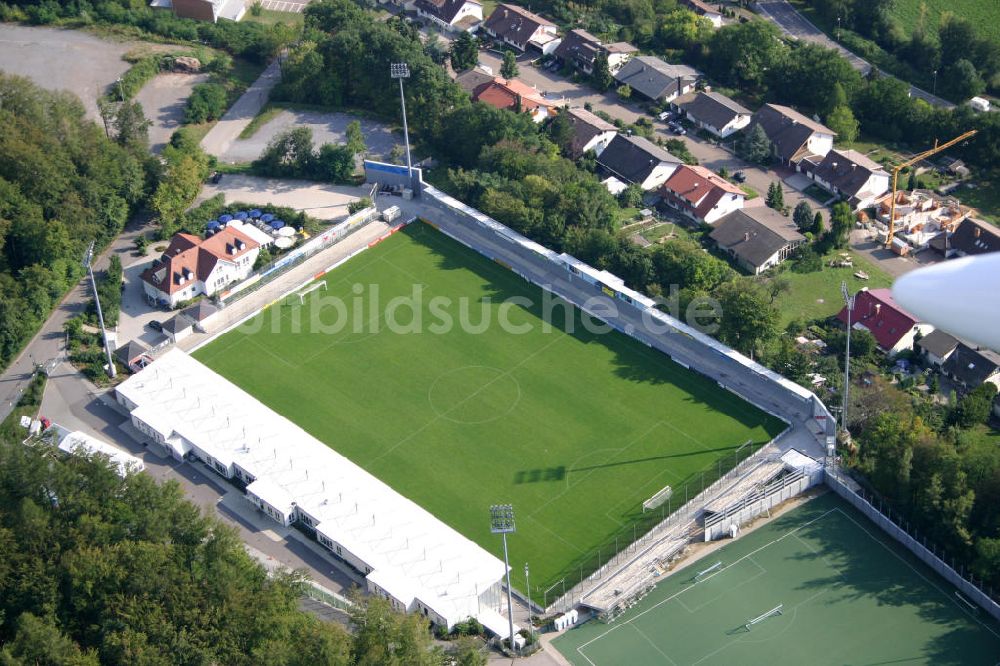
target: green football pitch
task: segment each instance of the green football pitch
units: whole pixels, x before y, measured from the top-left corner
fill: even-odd
[[[877,664],[994,665],[1000,662],[1000,627],[984,612],[973,608],[956,594],[956,589],[915,558],[839,497],[829,492],[793,510],[663,580],[649,595],[609,625],[591,621],[567,632],[553,643],[573,664],[589,666],[627,664],[674,664],[697,665],[765,664],[769,666],[839,664]],[[745,623],[781,605],[782,611],[746,629]],[[721,561],[720,568],[695,582],[695,574]]]
[[[257,318],[197,351],[194,356],[482,546],[498,554],[500,538],[490,534],[488,507],[496,503],[513,503],[518,530],[509,540],[512,566],[517,573],[529,562],[532,596],[542,602],[545,589],[564,579],[566,589],[608,558],[618,536],[620,548],[662,513],[642,513],[640,504],[668,484],[677,489],[733,464],[735,451],[747,441],[765,442],[780,432],[785,424],[622,334],[587,331],[577,310],[554,306],[548,329],[541,318],[546,306],[540,289],[423,223],[415,223],[325,275],[326,288],[272,305]],[[416,314],[392,300],[416,291],[421,295]],[[441,311],[453,316],[454,326],[444,326]],[[411,325],[420,332],[399,332],[399,325]]]

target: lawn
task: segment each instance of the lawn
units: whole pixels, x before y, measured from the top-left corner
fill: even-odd
[[[889,13],[897,19],[905,34],[909,36],[914,26],[918,24],[922,6],[926,6],[926,24],[932,31],[939,25],[942,15],[947,12],[969,20],[982,37],[988,38],[1000,44],[1000,25],[996,0],[896,0],[890,6]]]
[[[285,12],[262,9],[259,16],[255,16],[252,11],[248,10],[242,20],[248,22],[254,22],[269,25],[282,24],[294,28],[298,28],[304,25],[304,14],[300,12]]]
[[[810,273],[797,273],[791,270],[784,271],[781,275],[790,281],[790,290],[778,296],[776,303],[779,307],[781,319],[780,326],[784,327],[793,320],[798,319],[805,321],[828,317],[837,313],[843,306],[843,300],[840,289],[842,281],[846,281],[850,292],[854,293],[864,287],[875,288],[891,286],[892,277],[869,261],[856,253],[850,252],[853,262],[853,267],[830,267],[829,263],[831,259],[839,258],[839,252],[835,251],[824,257],[824,265],[821,271]],[[868,273],[870,280],[858,279],[853,273],[861,271]]]
[[[952,192],[962,203],[978,209],[980,213],[979,218],[1000,225],[1000,181],[994,179],[985,181],[976,181],[973,188],[966,184]]]
[[[984,612],[970,609],[949,584],[877,529],[868,519],[831,492],[789,512],[660,582],[654,591],[611,625],[589,621],[554,640],[553,644],[572,664],[591,666],[610,664],[766,664],[770,666],[844,664],[933,664],[940,666],[995,663],[1000,652],[1000,627]],[[781,605],[781,612],[746,629],[745,623]],[[695,583],[693,574],[721,561],[719,570]]]
[[[668,484],[679,490],[735,463],[735,450],[748,441],[767,442],[785,426],[699,375],[621,334],[585,330],[579,311],[552,299],[508,270],[421,223],[415,223],[325,276],[328,287],[303,307],[295,296],[263,312],[262,330],[253,334],[237,329],[195,353],[197,358],[495,554],[500,544],[489,531],[488,508],[493,503],[513,503],[517,517],[517,532],[510,540],[512,562],[531,564],[532,596],[541,602],[544,589],[565,578],[566,589],[607,559],[617,541],[620,548],[662,516],[659,512],[641,513],[641,503]],[[411,308],[398,298],[417,293],[420,302]],[[541,314],[553,304],[548,326]],[[398,330],[409,323],[421,333]],[[292,331],[298,317],[303,332]],[[517,329],[499,325],[502,317]],[[444,325],[444,314],[456,325]],[[335,332],[335,321],[347,326]]]

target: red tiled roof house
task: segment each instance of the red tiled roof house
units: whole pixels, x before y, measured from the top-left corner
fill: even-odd
[[[894,302],[889,288],[871,289],[864,288],[856,294],[854,309],[851,318],[852,328],[867,330],[873,335],[880,349],[891,356],[905,350],[913,348],[915,337],[919,331],[922,337],[933,331],[933,326],[920,323],[914,316]],[[847,325],[847,310],[846,305],[838,315],[838,320]]]
[[[230,226],[205,239],[186,233],[176,233],[163,255],[141,274],[145,296],[152,302],[172,306],[202,294],[210,296],[231,283],[247,278],[251,272],[260,248],[259,244],[248,236]]]
[[[711,224],[729,213],[742,208],[745,200],[745,193],[739,188],[704,167],[687,165],[681,165],[664,183],[661,191],[664,201],[671,207],[699,222]]]

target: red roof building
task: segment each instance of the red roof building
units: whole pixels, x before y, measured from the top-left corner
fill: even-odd
[[[667,204],[699,222],[711,224],[726,215],[743,207],[746,195],[741,189],[706,168],[701,166],[680,165],[664,183],[661,193]]]
[[[508,109],[514,111],[520,108],[521,112],[530,114],[536,122],[540,122],[549,116],[557,113],[556,106],[544,99],[538,91],[518,80],[497,77],[492,80],[478,86],[473,90],[472,100],[482,102],[499,109]]]
[[[246,278],[252,270],[260,245],[245,234],[232,227],[227,227],[205,239],[186,233],[179,233],[174,236],[163,255],[141,274],[147,299],[155,303],[167,304],[171,307],[182,301],[189,300],[201,294],[210,295],[232,282]]]
[[[925,335],[934,329],[926,324],[920,324],[914,316],[894,302],[889,288],[871,289],[864,288],[855,295],[855,304],[850,321],[854,328],[868,330],[874,337],[880,349],[891,355],[906,349],[912,349],[917,332]],[[847,325],[847,310],[846,305],[838,315],[838,320]]]

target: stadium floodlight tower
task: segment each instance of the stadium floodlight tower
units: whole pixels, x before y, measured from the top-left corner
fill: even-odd
[[[852,315],[855,304],[855,296],[850,294],[847,285],[846,281],[842,281],[841,292],[844,299],[847,311],[847,327],[846,336],[843,399],[841,414],[841,425],[843,431],[847,432],[847,427],[850,369],[850,346],[852,322]]]
[[[515,533],[515,523],[513,507],[509,504],[490,506],[491,530],[492,534],[501,534],[503,538],[504,558],[507,588],[510,647],[512,651],[516,650],[514,639],[512,598],[507,543],[507,533]]]
[[[410,71],[407,63],[390,63],[390,70],[391,78],[399,80],[404,133],[404,140],[406,152],[407,168],[407,176],[412,189],[412,167],[405,101],[403,80],[410,77]]]
[[[116,371],[105,326],[104,320],[92,264],[94,244],[93,241],[88,248],[84,260],[84,266],[88,269],[90,282],[94,293],[94,298],[108,365],[108,376],[112,379],[116,377]]]

